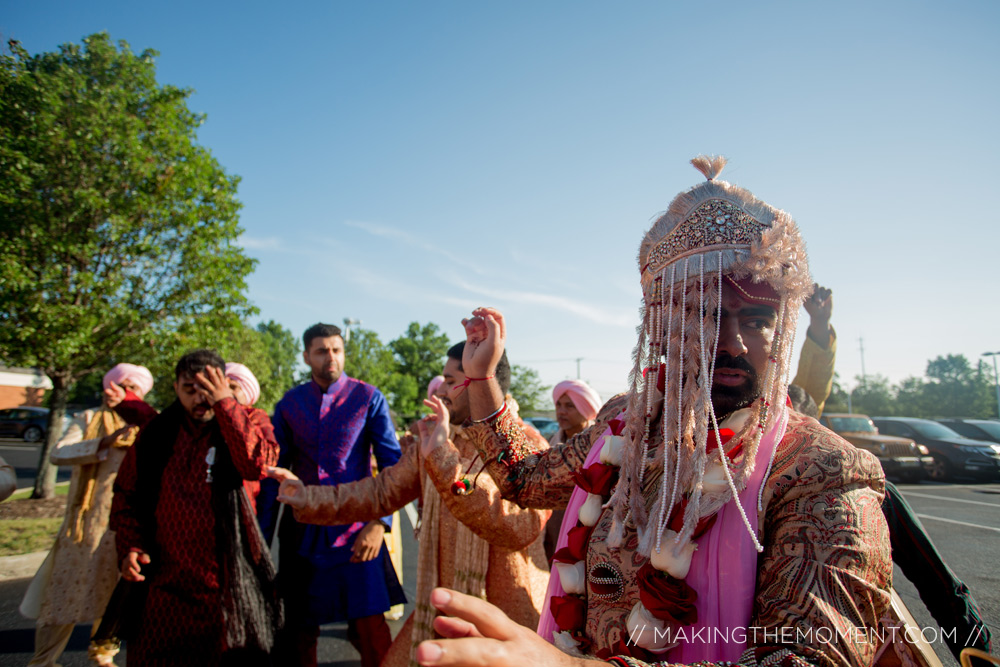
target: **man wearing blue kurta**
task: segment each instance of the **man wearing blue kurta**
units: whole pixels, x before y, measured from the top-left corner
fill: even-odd
[[[277,648],[277,665],[316,665],[316,646],[320,624],[348,621],[348,637],[361,654],[363,666],[378,666],[392,639],[383,615],[392,605],[406,601],[384,546],[383,533],[391,524],[391,516],[378,521],[341,526],[300,525],[290,513],[283,514],[280,529],[279,581],[286,605],[286,626]],[[356,481],[371,475],[371,456],[373,452],[381,469],[395,464],[401,454],[386,400],[377,388],[344,375],[344,347],[339,327],[318,323],[304,332],[304,361],[311,367],[312,380],[289,390],[276,407],[273,422],[275,435],[280,447],[279,465],[291,470],[307,484],[330,485]],[[276,486],[269,480],[263,482],[258,505],[259,518],[266,536],[272,536],[277,513]]]

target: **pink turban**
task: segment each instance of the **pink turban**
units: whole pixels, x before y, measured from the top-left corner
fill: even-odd
[[[563,394],[568,393],[575,407],[587,421],[595,420],[601,404],[601,400],[599,394],[587,384],[580,380],[566,380],[556,385],[553,390],[553,402],[558,401]]]
[[[254,405],[260,396],[260,386],[258,381],[248,367],[240,363],[228,362],[225,368],[225,374],[227,378],[233,380],[245,393],[250,405]]]
[[[106,373],[103,379],[102,384],[104,389],[108,389],[112,382],[119,385],[125,381],[132,381],[139,389],[139,398],[143,397],[152,388],[154,381],[150,372],[146,367],[127,363],[119,363]]]
[[[444,377],[442,375],[438,375],[433,378],[429,383],[427,389],[427,398],[430,399],[434,395],[436,391],[444,381]]]

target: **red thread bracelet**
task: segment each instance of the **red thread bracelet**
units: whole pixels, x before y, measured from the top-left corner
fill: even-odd
[[[468,387],[471,382],[478,381],[484,381],[495,378],[495,375],[491,375],[483,378],[466,377],[465,381],[456,386],[464,388]]]

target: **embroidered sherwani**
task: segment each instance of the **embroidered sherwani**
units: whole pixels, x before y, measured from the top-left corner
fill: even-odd
[[[758,575],[752,615],[748,620],[747,649],[740,663],[792,665],[805,661],[826,667],[865,667],[873,662],[878,643],[870,638],[888,607],[892,572],[886,524],[880,509],[885,480],[877,460],[808,418],[792,413],[762,491],[763,509],[759,516],[760,539],[765,551],[758,556]],[[619,414],[627,402],[624,396],[607,403],[594,426],[560,446],[532,455],[522,433],[504,412],[492,424],[492,431],[476,441],[504,495],[527,507],[564,507],[575,485],[570,472],[581,469],[591,447],[606,430],[608,420]],[[584,634],[592,643],[587,652],[601,658],[625,655],[626,663],[643,664],[628,651],[650,660],[655,658],[628,644],[627,617],[638,596],[636,572],[647,561],[637,553],[638,536],[631,521],[625,530],[623,547],[614,551],[607,546],[612,511],[604,510],[591,536],[586,555],[586,620]],[[599,565],[598,574],[621,577],[621,594],[594,596],[592,570]],[[650,475],[643,485],[647,497],[658,488],[658,476]],[[496,462],[499,453],[506,452],[505,460],[524,458],[510,466]]]
[[[155,454],[147,448],[153,443],[151,430],[158,428],[156,420],[146,427],[124,461],[116,482],[111,524],[115,531],[119,563],[135,548],[150,554],[152,562],[142,568],[150,585],[135,638],[127,642],[129,665],[216,665],[225,651],[220,570],[212,482],[208,482],[208,456],[210,448],[226,448],[237,474],[244,480],[260,480],[266,467],[277,463],[277,446],[269,419],[264,411],[239,405],[232,397],[216,402],[214,422],[198,422],[183,414],[168,460],[165,464],[153,514],[155,526],[143,525],[142,496],[151,480],[141,478],[138,458]],[[126,400],[118,412],[125,414],[131,409]]]
[[[397,464],[382,470],[378,476],[339,486],[307,486],[307,507],[294,511],[297,520],[312,523],[341,523],[370,520],[399,509],[421,497],[426,505],[430,494],[437,494],[441,499],[437,525],[436,579],[439,586],[456,587],[456,541],[460,522],[477,537],[489,543],[488,565],[485,574],[485,597],[519,623],[530,626],[537,624],[548,575],[542,544],[542,530],[549,513],[541,510],[527,510],[501,498],[497,486],[485,472],[477,478],[472,494],[460,496],[452,494],[451,486],[465,475],[472,481],[476,476],[464,474],[477,457],[471,437],[487,438],[490,430],[485,424],[452,428],[451,446],[436,448],[426,460],[421,456],[419,442],[404,441],[404,454]],[[408,660],[414,619],[412,614],[394,642],[383,665],[403,665]],[[545,442],[539,437],[532,445],[544,448]],[[422,559],[417,568],[433,567]],[[417,600],[417,604],[427,604],[427,600]]]

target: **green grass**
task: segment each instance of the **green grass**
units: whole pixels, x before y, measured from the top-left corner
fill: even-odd
[[[31,553],[50,549],[53,543],[55,536],[63,521],[63,517],[40,519],[11,519],[2,521],[2,531],[0,531],[0,557]]]
[[[7,500],[21,500],[30,498],[33,489],[26,489],[21,491],[17,492],[10,496]],[[60,496],[64,496],[68,494],[69,486],[69,481],[65,482],[57,483],[55,487],[55,495]]]

